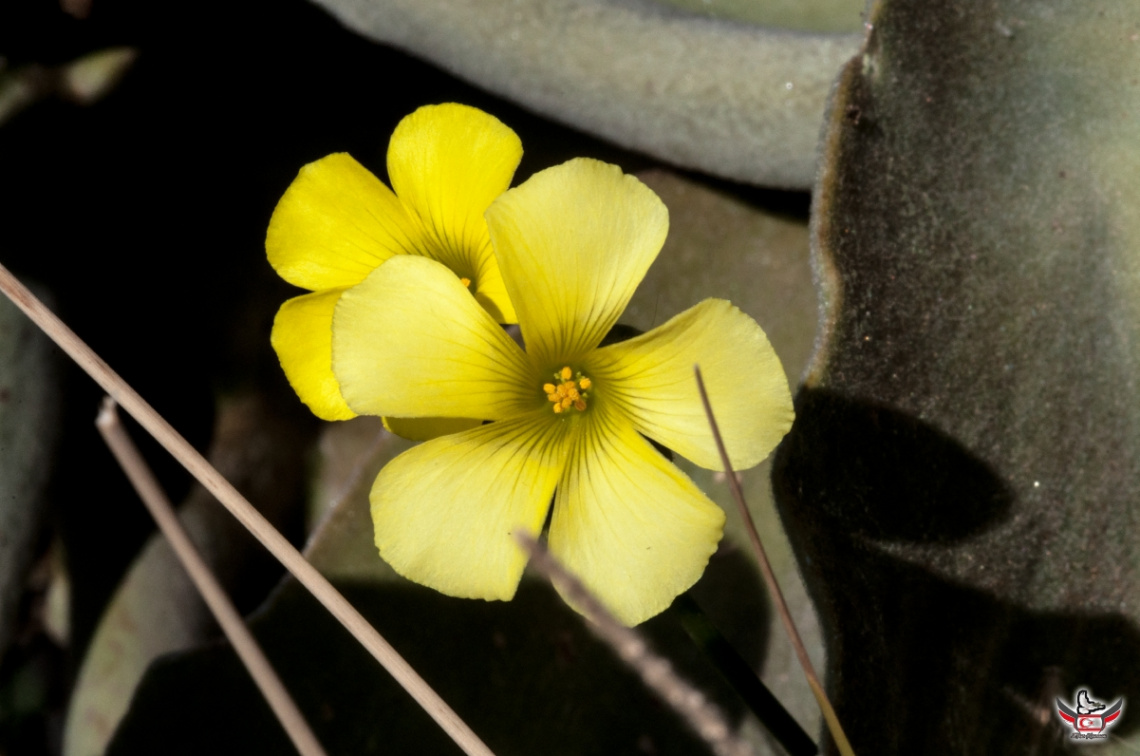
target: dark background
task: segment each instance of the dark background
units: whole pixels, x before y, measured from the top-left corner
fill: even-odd
[[[74,18],[50,0],[0,3],[0,50],[10,72],[32,64],[51,68],[114,45],[136,47],[139,57],[113,92],[89,107],[47,97],[0,127],[0,262],[47,297],[57,313],[199,449],[207,449],[218,394],[256,384],[303,430],[315,428],[287,387],[267,340],[273,313],[295,290],[277,278],[264,259],[264,233],[274,205],[301,166],[334,151],[347,151],[383,178],[388,137],[398,120],[423,104],[457,100],[489,110],[517,131],[527,149],[518,178],[576,155],[593,155],[637,171],[651,162],[545,121],[418,61],[349,33],[321,9],[303,1],[171,3],[94,0],[87,18]],[[52,752],[71,683],[107,600],[154,527],[93,428],[102,391],[63,356],[62,424],[47,502],[52,511],[39,548],[45,554],[54,534],[61,538],[72,582],[71,646],[60,650],[38,631],[36,608],[30,601],[18,640],[0,662],[0,702],[11,693],[12,678],[32,671],[49,685],[48,707],[32,715],[0,717],[0,754]],[[189,476],[142,433],[134,433],[173,502],[183,499],[191,487]],[[243,610],[254,607],[278,573],[270,571],[244,592]],[[302,537],[299,515],[287,535],[298,543]]]
[[[0,1],[0,51],[10,72],[28,65],[61,66],[91,52],[124,45],[138,50],[138,58],[115,89],[90,107],[48,96],[0,127],[0,262],[37,289],[68,324],[198,449],[207,451],[218,397],[254,387],[305,441],[318,427],[287,386],[268,341],[273,314],[296,291],[277,277],[264,259],[264,235],[274,205],[302,165],[336,151],[347,151],[383,178],[388,137],[399,120],[423,104],[459,100],[498,116],[518,133],[526,150],[515,181],[575,156],[595,156],[636,172],[657,162],[543,119],[391,48],[371,43],[346,30],[320,8],[304,1],[175,3],[93,0],[86,18],[73,17],[51,0]],[[45,504],[51,511],[39,545],[41,568],[54,538],[62,545],[71,581],[71,639],[62,649],[41,632],[42,585],[29,591],[18,639],[0,661],[0,756],[57,752],[68,695],[88,644],[109,598],[154,527],[92,425],[103,392],[61,354],[62,422]],[[136,427],[133,434],[173,502],[183,501],[192,486],[188,475]],[[806,219],[809,198],[696,177],[753,203]],[[254,570],[234,594],[240,610],[253,610],[281,575],[267,558],[268,569]],[[46,689],[42,706],[29,713],[5,709],[18,680],[32,674]],[[303,537],[299,505],[284,531],[298,545]]]

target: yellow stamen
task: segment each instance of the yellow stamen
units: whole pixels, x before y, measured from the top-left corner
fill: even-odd
[[[461,282],[464,286],[465,287],[469,288],[472,280],[466,277],[461,277],[460,280]]]
[[[575,374],[569,366],[565,366],[553,375],[556,383],[543,383],[543,390],[548,400],[552,403],[554,412],[561,413],[573,408],[580,412],[586,409],[589,396],[585,391],[592,387],[592,381],[579,372]]]

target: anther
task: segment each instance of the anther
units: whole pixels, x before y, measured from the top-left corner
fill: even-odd
[[[586,409],[589,396],[586,392],[592,385],[592,381],[579,372],[575,373],[569,366],[565,366],[553,375],[555,383],[543,383],[543,390],[555,413],[562,413],[572,408],[580,412]]]

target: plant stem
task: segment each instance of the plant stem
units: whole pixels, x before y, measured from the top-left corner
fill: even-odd
[[[752,756],[753,750],[748,743],[735,735],[726,718],[717,706],[676,673],[669,661],[659,656],[638,632],[621,624],[603,604],[575,576],[528,533],[519,530],[515,537],[531,558],[530,564],[555,584],[567,600],[590,620],[589,627],[597,636],[610,645],[621,659],[640,675],[646,685],[677,711],[718,756]]]
[[[168,499],[120,422],[114,401],[107,396],[95,424],[113,454],[148,509],[179,560],[297,750],[303,756],[327,756],[325,752],[295,703],[238,612],[187,534]]]
[[[205,487],[352,634],[441,727],[468,756],[494,756],[490,750],[466,724],[342,595],[195,449],[133,389],[4,267],[0,264],[0,290],[10,299]]]
[[[756,674],[750,665],[724,637],[689,593],[685,591],[674,600],[671,610],[695,644],[699,647],[774,738],[790,756],[816,756],[818,747]]]
[[[829,701],[816,673],[792,618],[759,537],[756,527],[746,503],[740,483],[732,467],[710,403],[699,367],[694,368],[699,391],[722,462],[732,495],[739,508],[758,560],[761,571],[778,613],[802,667],[809,686],[820,708],[828,729],[842,756],[856,756]]]

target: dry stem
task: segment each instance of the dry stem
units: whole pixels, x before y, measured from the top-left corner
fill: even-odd
[[[107,396],[95,423],[110,449],[150,512],[197,589],[301,756],[327,756],[324,750],[243,620],[182,526],[172,506],[120,422],[114,401]]]
[[[645,684],[675,709],[719,756],[751,756],[753,752],[749,744],[735,735],[727,720],[718,707],[676,673],[669,661],[657,655],[637,632],[621,624],[583,584],[529,534],[519,531],[515,537],[531,556],[531,564],[559,587],[570,603],[580,609],[591,622],[590,628],[614,649],[620,658],[640,674]]]
[[[772,597],[783,625],[790,639],[809,685],[837,747],[843,756],[856,756],[846,736],[809,658],[805,647],[791,616],[780,588],[760,540],[758,532],[746,503],[740,483],[732,467],[710,403],[699,367],[694,368],[699,391],[722,462],[732,495],[739,508],[759,563],[765,582]]]
[[[0,264],[0,289],[208,490],[281,562],[380,663],[469,756],[493,756],[492,752],[458,716],[344,597],[197,451],[96,354],[4,267]]]

